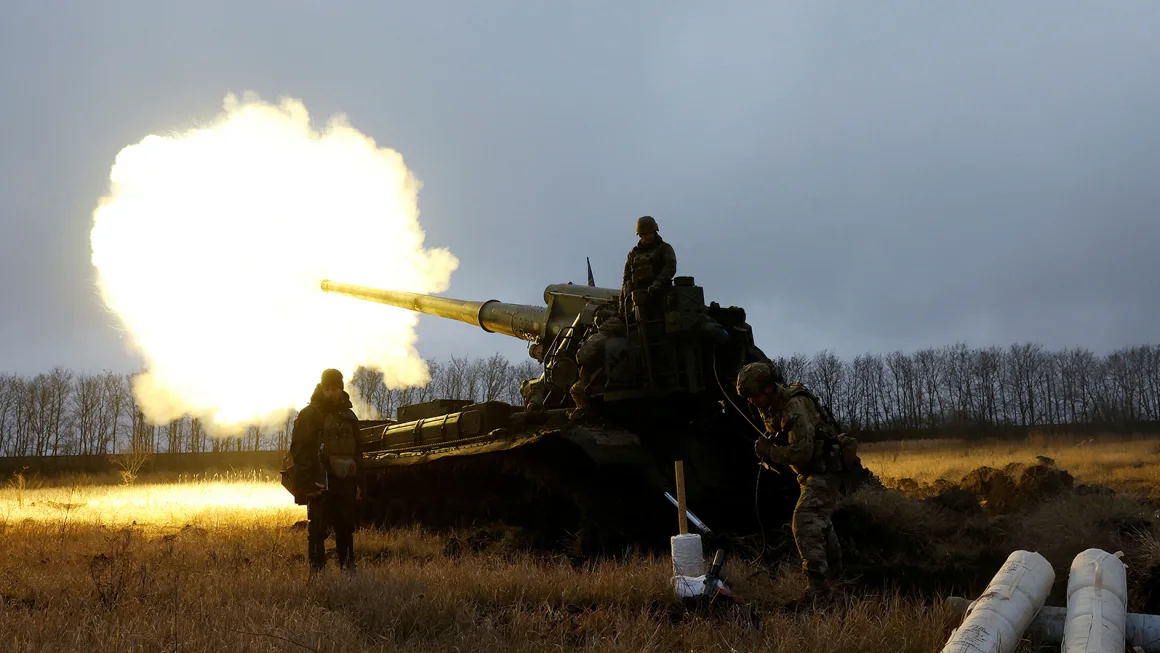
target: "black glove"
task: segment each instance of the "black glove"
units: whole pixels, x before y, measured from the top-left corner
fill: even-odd
[[[755,441],[754,448],[755,454],[760,460],[768,459],[770,454],[775,447],[775,446],[771,439],[766,437],[760,437]]]
[[[785,446],[789,444],[789,434],[786,430],[782,429],[773,434],[770,439],[773,444],[779,446]]]

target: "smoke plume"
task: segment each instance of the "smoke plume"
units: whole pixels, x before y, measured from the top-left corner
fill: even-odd
[[[358,365],[381,370],[389,387],[423,384],[429,379],[426,365],[415,350],[417,316],[411,312],[322,292],[319,286],[323,279],[425,293],[445,291],[458,261],[447,249],[425,249],[416,206],[419,184],[396,151],[382,147],[349,125],[344,115],[333,116],[321,131],[314,129],[303,102],[285,98],[276,106],[247,93],[241,101],[232,94],[225,97],[224,110],[208,125],[177,134],[151,135],[119,152],[110,173],[111,188],[93,213],[92,256],[103,301],[125,329],[126,338],[145,360],[146,370],[136,381],[133,391],[146,417],[158,423],[187,414],[202,418],[213,432],[229,433],[246,424],[276,424],[290,408],[304,405],[324,368],[339,368],[348,382]]]

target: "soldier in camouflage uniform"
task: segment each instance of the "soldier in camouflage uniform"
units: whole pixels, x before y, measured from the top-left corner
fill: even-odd
[[[308,512],[308,556],[311,574],[321,571],[325,565],[325,541],[333,528],[339,567],[347,571],[354,571],[353,536],[356,518],[356,502],[363,478],[362,459],[358,438],[359,426],[349,395],[343,388],[343,377],[339,370],[329,369],[324,371],[308,405],[301,410],[294,423],[290,451],[299,490],[295,495],[298,502],[306,501]]]
[[[651,382],[663,387],[675,380],[671,353],[664,345],[667,335],[664,313],[665,296],[670,288],[677,269],[676,255],[672,247],[659,236],[656,220],[650,216],[642,216],[637,220],[636,231],[640,238],[638,244],[630,250],[626,260],[623,276],[621,298],[626,323],[635,328],[644,339],[646,360]]]
[[[576,407],[569,414],[569,419],[578,420],[585,416],[589,406],[588,393],[602,389],[608,379],[609,371],[605,369],[605,351],[608,340],[618,336],[623,337],[625,329],[623,321],[614,315],[598,316],[597,332],[591,335],[581,346],[577,352],[576,359],[579,366],[579,379],[569,390]]]
[[[829,579],[841,573],[842,551],[831,522],[832,512],[843,491],[845,477],[857,474],[861,467],[856,455],[856,441],[840,433],[837,424],[828,408],[800,383],[786,384],[778,371],[770,363],[750,363],[740,370],[736,384],[738,394],[747,399],[760,413],[769,436],[760,438],[755,443],[755,452],[763,466],[777,465],[790,466],[797,475],[800,493],[792,519],[792,529],[807,580],[807,597],[826,593]]]
[[[629,251],[624,269],[622,285],[622,296],[627,312],[635,305],[641,307],[646,311],[655,306],[669,287],[676,272],[677,262],[673,247],[660,237],[656,220],[650,216],[643,216],[637,220],[636,231],[640,238],[637,245]]]

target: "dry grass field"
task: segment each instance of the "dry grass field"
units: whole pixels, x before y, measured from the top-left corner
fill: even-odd
[[[934,596],[894,591],[880,584],[853,582],[843,599],[819,611],[793,612],[782,607],[800,591],[794,560],[755,562],[736,557],[727,564],[725,574],[749,605],[708,612],[686,610],[672,594],[668,557],[646,556],[584,563],[511,549],[501,541],[481,550],[458,545],[457,535],[432,535],[415,529],[357,532],[358,573],[347,577],[331,567],[324,576],[308,583],[305,560],[305,509],[295,505],[273,478],[257,474],[245,477],[141,479],[132,488],[77,478],[45,484],[11,479],[0,493],[0,650],[7,651],[853,651],[938,651],[957,618]],[[895,491],[870,491],[848,498],[841,523],[858,529],[846,550],[856,572],[916,555],[937,564],[979,556],[1026,547],[1043,550],[1065,577],[1069,557],[1088,546],[1119,547],[1127,551],[1132,574],[1144,574],[1160,563],[1160,530],[1150,522],[1156,510],[1142,498],[1096,494],[1059,497],[1027,509],[1000,531],[973,539],[962,537],[963,529],[985,529],[993,517],[961,517]],[[1140,491],[1156,471],[1134,465],[1125,450],[1155,465],[1154,442],[1068,444],[1061,442],[980,448],[949,442],[867,446],[865,462],[886,478],[956,479],[977,466],[1034,461],[1035,455],[1050,455],[1084,482],[1108,482]],[[1137,604],[1149,603],[1148,582],[1136,581]],[[1108,519],[1136,528],[1108,527]],[[1023,643],[1020,651],[1037,650],[1034,643]],[[878,530],[903,539],[886,541]],[[981,570],[984,582],[997,567]]]
[[[1104,485],[1123,492],[1160,498],[1160,436],[1082,438],[1078,437],[1033,435],[1023,440],[970,442],[959,440],[922,440],[900,441],[862,445],[863,463],[871,469],[888,485],[900,479],[909,478],[921,483],[929,483],[939,479],[958,481],[969,472],[982,466],[1002,468],[1011,463],[1035,463],[1037,455],[1049,457],[1060,467],[1071,473],[1079,483]]]

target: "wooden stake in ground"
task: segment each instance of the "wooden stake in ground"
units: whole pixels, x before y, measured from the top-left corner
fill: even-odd
[[[677,460],[675,464],[676,490],[678,503],[679,519],[679,533],[683,535],[688,533],[688,526],[685,491],[685,483],[683,461]]]

